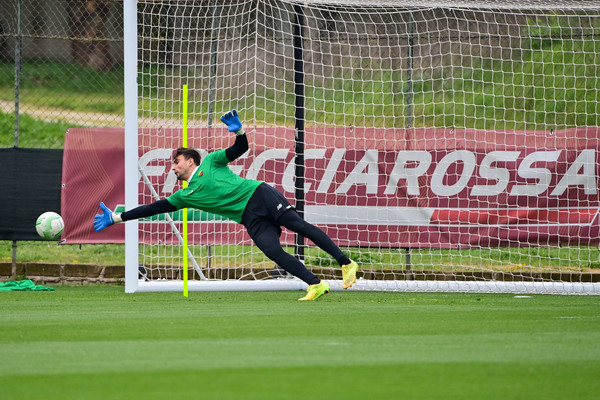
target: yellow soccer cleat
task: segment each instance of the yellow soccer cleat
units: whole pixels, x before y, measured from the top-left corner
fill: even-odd
[[[326,293],[328,293],[330,288],[328,283],[323,280],[318,284],[309,285],[306,296],[297,300],[303,301],[314,300],[322,296]]]
[[[343,265],[342,268],[343,285],[343,289],[347,289],[351,287],[355,283],[356,279],[356,275],[358,268],[358,264],[354,261],[351,260],[351,264]]]

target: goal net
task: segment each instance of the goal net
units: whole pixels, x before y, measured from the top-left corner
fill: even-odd
[[[229,166],[238,175],[272,184],[284,194],[307,221],[321,227],[360,267],[355,290],[460,291],[528,293],[600,293],[598,151],[600,147],[600,5],[595,1],[479,1],[253,0],[209,1],[125,0],[126,92],[126,208],[163,199],[182,187],[170,170],[172,151],[183,144],[185,119],[188,145],[205,154],[228,147],[235,140],[218,119],[226,111],[237,109],[250,141],[250,151]],[[127,291],[182,290],[183,260],[187,254],[190,290],[303,289],[306,285],[287,274],[255,248],[242,225],[202,211],[189,209],[184,227],[182,211],[126,223]],[[341,270],[335,261],[309,241],[283,229],[282,243],[318,276],[340,289]],[[189,247],[182,247],[185,230]]]

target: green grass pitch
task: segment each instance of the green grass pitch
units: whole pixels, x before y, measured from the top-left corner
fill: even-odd
[[[125,294],[120,286],[58,286],[55,292],[0,292],[0,399],[353,399],[597,399],[600,392],[600,296],[535,296],[520,298],[510,295],[334,292],[315,302],[297,302],[302,292],[232,293],[191,293],[188,300],[179,293],[154,293]]]

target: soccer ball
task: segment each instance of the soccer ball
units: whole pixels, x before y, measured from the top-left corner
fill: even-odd
[[[61,216],[54,212],[45,212],[37,218],[36,225],[36,231],[43,239],[48,240],[54,240],[58,238],[62,233],[64,229],[64,222]]]

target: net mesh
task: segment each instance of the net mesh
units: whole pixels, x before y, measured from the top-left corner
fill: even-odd
[[[363,280],[595,282],[600,262],[598,222],[597,154],[600,120],[600,8],[593,2],[479,1],[411,2],[315,1],[138,1],[138,8],[140,163],[140,205],[168,196],[181,186],[169,172],[172,150],[182,145],[182,86],[189,85],[188,143],[203,154],[229,146],[234,139],[219,122],[219,115],[237,108],[250,139],[250,152],[229,165],[237,174],[274,185],[303,212],[306,220],[321,227],[360,267]],[[193,279],[269,279],[286,275],[252,245],[242,226],[198,210],[189,210]],[[141,228],[140,262],[148,280],[181,278],[181,212],[142,221]],[[334,260],[308,242],[298,247],[294,234],[284,230],[281,238],[288,251],[297,253],[314,273],[328,280],[342,276]],[[304,176],[297,178],[296,153],[302,135]]]

